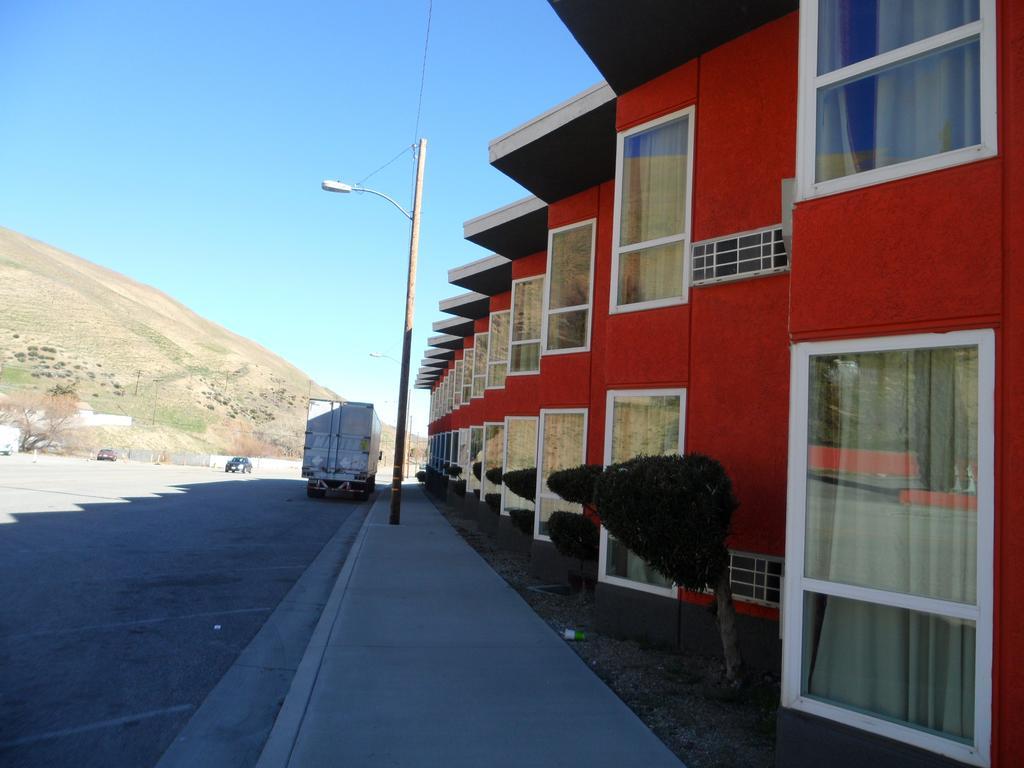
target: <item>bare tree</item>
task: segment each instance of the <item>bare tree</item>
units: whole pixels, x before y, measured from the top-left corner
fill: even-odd
[[[46,395],[35,393],[19,393],[0,404],[0,422],[17,427],[21,432],[21,442],[20,447],[21,451],[52,450],[59,448],[62,444],[67,430],[73,426],[78,414],[77,401],[75,397],[66,395]]]

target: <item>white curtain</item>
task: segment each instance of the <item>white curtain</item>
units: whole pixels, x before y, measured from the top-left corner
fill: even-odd
[[[818,96],[817,135],[817,181],[821,181],[902,162],[980,143],[980,92],[979,43],[976,39],[824,90]],[[978,0],[875,0],[874,4],[855,0],[823,0],[819,8],[819,75],[857,61],[960,26],[978,18]]]
[[[976,348],[867,353],[812,359],[804,576],[809,578],[972,605],[976,603],[977,512],[974,480],[977,469],[978,361]],[[804,608],[804,692],[905,723],[969,740],[974,731],[974,627],[971,622],[808,592]]]

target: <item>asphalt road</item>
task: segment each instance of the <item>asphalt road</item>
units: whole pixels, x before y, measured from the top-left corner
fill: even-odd
[[[314,558],[358,505],[352,500],[307,500],[303,481],[282,476],[228,475],[206,469],[104,463],[0,456],[0,766],[19,766],[153,766]]]

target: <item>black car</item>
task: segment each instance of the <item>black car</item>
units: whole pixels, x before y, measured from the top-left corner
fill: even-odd
[[[225,472],[231,472],[252,473],[252,465],[250,461],[247,457],[234,457],[227,462],[225,466]]]

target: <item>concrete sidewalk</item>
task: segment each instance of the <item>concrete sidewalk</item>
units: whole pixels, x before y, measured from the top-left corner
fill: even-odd
[[[568,766],[682,766],[678,760],[528,605],[462,540],[414,484],[403,487],[402,526],[388,526],[388,493],[380,494],[342,570],[259,761],[258,768],[330,766]]]

